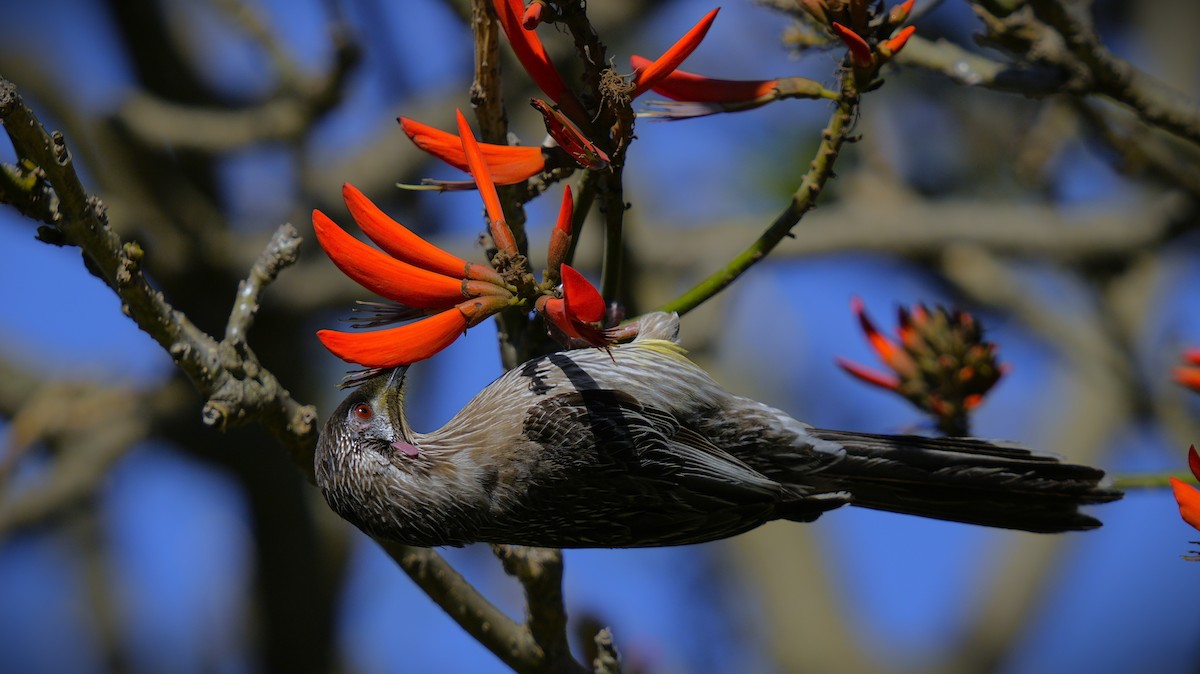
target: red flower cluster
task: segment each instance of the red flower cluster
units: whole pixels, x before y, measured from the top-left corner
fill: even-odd
[[[967,414],[981,404],[986,394],[1003,375],[1005,368],[997,363],[994,345],[983,340],[981,327],[970,314],[957,310],[951,311],[938,307],[931,311],[919,303],[911,311],[899,309],[898,339],[894,341],[878,331],[866,313],[861,301],[856,298],[852,300],[852,308],[864,333],[881,360],[891,369],[891,373],[883,373],[840,358],[837,363],[850,374],[869,384],[895,392],[938,420],[939,429],[950,435],[967,435]]]
[[[790,98],[818,98],[837,99],[838,93],[827,90],[816,81],[798,77],[764,80],[725,80],[674,70],[651,87],[674,102],[653,102],[651,111],[645,116],[669,119],[678,119],[753,109],[774,101]],[[915,1],[909,0],[893,8],[886,17],[874,16],[876,4],[868,0],[799,0],[800,7],[848,47],[851,66],[860,77],[867,80],[872,79],[880,67],[901,50],[916,30],[913,26],[905,27],[892,36],[892,32],[907,20]],[[635,55],[630,58],[635,71],[647,66],[647,60]]]
[[[549,260],[555,279],[561,271],[563,283],[560,297],[549,282],[522,294],[514,283],[489,266],[467,262],[429,243],[385,214],[352,185],[344,185],[343,196],[355,222],[382,251],[356,240],[318,210],[313,211],[313,223],[319,244],[338,268],[366,289],[427,316],[402,326],[369,332],[318,331],[317,336],[330,351],[342,359],[374,370],[406,365],[429,357],[452,344],[466,329],[511,306],[526,306],[530,303],[564,334],[605,349],[611,342],[601,324],[606,306],[599,292],[579,273],[562,262],[569,247],[573,204],[569,188],[551,244]],[[491,234],[501,256],[516,257],[518,253],[514,237],[505,221],[483,148],[476,141],[461,111],[457,114],[463,164],[473,176],[486,206]]]
[[[517,58],[538,87],[554,102],[558,110],[536,98],[531,103],[543,116],[549,134],[566,154],[582,168],[597,170],[607,168],[609,159],[605,152],[585,136],[581,129],[589,126],[589,115],[553,65],[535,30],[546,8],[543,3],[533,3],[526,9],[520,0],[492,0],[499,21]],[[548,156],[554,150],[532,147],[490,145],[484,144],[481,152],[498,185],[519,183],[546,169]],[[648,90],[672,72],[700,44],[720,9],[714,9],[658,59],[634,70],[630,96],[635,97]],[[464,171],[466,160],[457,138],[450,134],[401,116],[399,120],[405,133],[419,148]],[[468,184],[429,180],[425,183],[440,189],[459,189]]]
[[[906,22],[916,1],[908,0],[895,7],[885,16],[878,13],[879,4],[872,0],[798,0],[802,8],[819,24],[824,26],[847,46],[852,67],[859,76],[868,79],[874,76],[880,66],[895,56],[903,47],[915,31],[915,27],[909,26],[896,31]]]

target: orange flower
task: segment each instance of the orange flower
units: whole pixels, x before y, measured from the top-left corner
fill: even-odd
[[[353,186],[345,184],[343,194],[350,212],[363,231],[386,252],[375,249],[351,236],[319,210],[313,211],[313,225],[319,244],[340,270],[368,290],[401,304],[402,308],[386,307],[372,320],[360,321],[360,328],[411,318],[427,311],[437,311],[434,315],[400,327],[370,332],[350,333],[328,330],[318,331],[318,337],[329,350],[342,359],[370,368],[385,368],[403,365],[428,357],[444,348],[467,328],[517,302],[512,290],[495,270],[480,264],[470,263],[434,246],[386,215]]]
[[[890,59],[901,50],[916,30],[916,26],[909,26],[902,29],[893,37],[885,41],[880,45],[879,50],[880,54],[886,59]]]
[[[1200,531],[1200,492],[1194,487],[1171,476],[1170,481],[1183,521]],[[1188,459],[1189,468],[1195,477],[1200,481],[1200,458],[1194,445],[1189,448]]]
[[[454,305],[466,298],[487,295],[512,297],[507,289],[489,282],[450,277],[394,258],[359,241],[345,232],[319,210],[313,210],[313,226],[319,243],[336,266],[353,280],[374,293],[407,306],[422,309],[443,309]]]
[[[574,211],[574,203],[571,189],[568,184],[565,188],[562,203],[556,225],[551,234],[548,248],[546,273],[555,284],[559,278],[559,271],[569,251],[572,237],[572,223]]]
[[[574,159],[579,166],[593,170],[599,170],[607,168],[610,162],[608,155],[584,136],[580,130],[561,113],[552,108],[540,99],[532,98],[529,104],[542,115],[548,133],[563,150]]]
[[[836,98],[837,94],[826,89],[816,81],[799,77],[765,80],[731,80],[710,78],[676,69],[653,86],[653,91],[674,101],[654,101],[650,103],[651,111],[641,116],[673,120],[703,116],[717,113],[750,110],[774,101],[790,98]],[[648,59],[635,55],[630,57],[632,67],[636,70],[650,65]]]
[[[578,100],[568,89],[546,53],[535,31],[523,25],[521,0],[492,0],[502,28],[519,61],[540,89],[556,102],[566,116],[582,129],[589,125],[589,117]],[[635,69],[631,99],[649,90],[660,80],[668,75],[690,55],[703,39],[719,12],[718,8],[709,12],[687,33],[660,57],[643,68]]]
[[[569,339],[580,340],[594,347],[606,349],[612,344],[612,333],[601,326],[606,314],[606,305],[601,295],[583,275],[564,263],[561,267],[562,287],[562,299],[545,296],[538,299],[537,310]]]
[[[697,24],[658,59],[642,68],[635,69],[633,82],[634,86],[630,96],[634,98],[651,89],[660,81],[676,69],[698,46],[705,36],[716,17],[720,8],[712,10],[701,19]]]
[[[835,21],[830,26],[831,30],[846,44],[851,57],[851,61],[855,68],[865,70],[870,68],[874,63],[874,57],[870,45],[860,36],[852,30]]]
[[[524,10],[521,0],[494,0],[493,5],[502,28],[518,60],[540,89],[544,92],[562,108],[565,114],[578,124],[586,126],[589,117],[575,96],[566,86],[545,50],[535,30],[526,30],[522,17]]]
[[[1200,348],[1194,348],[1184,351],[1182,356],[1186,364],[1178,366],[1173,370],[1173,377],[1176,382],[1194,391],[1200,392]]]
[[[488,215],[490,231],[497,249],[511,256],[517,256],[518,250],[514,236],[506,222],[495,186],[479,146],[461,110],[456,109],[456,118],[463,150],[471,174],[483,199]]]
[[[496,184],[505,185],[520,183],[544,170],[546,159],[542,149],[537,147],[509,146],[490,144],[479,144],[480,151]],[[460,137],[405,117],[397,118],[405,134],[422,150],[463,171],[470,172]]]
[[[914,27],[906,27],[893,37],[892,32],[907,20],[916,1],[908,0],[896,6],[886,16],[881,16],[882,4],[872,0],[799,0],[801,8],[812,16],[816,22],[825,26],[846,45],[849,51],[851,66],[859,77],[874,76],[880,66],[898,53],[915,31]]]
[[[504,285],[503,278],[493,269],[485,265],[467,262],[429,243],[384,213],[351,184],[343,184],[343,198],[353,218],[365,234],[377,245],[394,258],[418,267],[452,277],[486,281],[500,286]]]
[[[407,365],[431,357],[447,347],[469,328],[479,323],[485,318],[506,308],[509,304],[507,299],[496,297],[482,297],[462,302],[451,308],[424,319],[394,328],[367,332],[349,333],[330,330],[319,330],[317,335],[322,344],[340,359],[372,369],[386,369]]]

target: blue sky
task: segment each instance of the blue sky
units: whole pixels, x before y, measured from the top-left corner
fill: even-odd
[[[252,672],[246,611],[251,601],[250,540],[245,499],[228,477],[158,442],[136,447],[105,482],[95,514],[106,537],[107,576],[137,671]],[[757,266],[737,285],[721,312],[728,329],[716,350],[716,377],[816,425],[898,433],[921,421],[904,403],[851,380],[836,370],[834,355],[874,364],[848,309],[850,296],[859,296],[886,327],[897,303],[954,301],[944,287],[918,266],[877,255],[834,255]],[[1140,492],[1098,512],[1107,525],[1097,532],[1069,535],[1040,604],[1000,671],[1193,672],[1200,653],[1200,616],[1189,600],[1200,586],[1200,566],[1179,560],[1197,534],[1179,521],[1168,492]],[[1012,548],[1028,536],[845,508],[810,526],[833,588],[871,658],[917,665],[954,643]],[[674,549],[566,552],[565,592],[572,614],[593,614],[612,626],[625,657],[664,672],[774,671],[765,653],[764,588],[741,573],[734,542]],[[150,385],[170,372],[170,360],[120,312],[114,295],[80,265],[78,251],[34,242],[33,225],[0,207],[0,287],[10,288],[0,306],[0,354],[57,377],[84,376]],[[784,155],[819,127],[825,107],[794,101],[750,113],[672,124],[642,124],[630,158],[628,196],[644,222],[663,224],[665,236],[687,236],[687,228],[733,217],[771,217],[781,202],[753,169],[757,157]],[[316,157],[338,157],[369,143],[380,119],[396,117],[421,93],[469,78],[470,54],[465,30],[436,2],[391,3],[361,0],[342,4],[367,53],[361,74],[352,82],[345,106],[323,123],[311,149]],[[354,671],[506,671],[496,658],[466,636],[369,541],[356,533],[338,620],[342,656]],[[0,543],[0,663],[22,672],[102,671],[99,648],[88,628],[87,564],[69,534],[36,532]],[[83,112],[110,111],[125,95],[133,76],[99,2],[58,0],[4,7],[0,39],[38,59]],[[1017,322],[985,311],[979,314],[1013,368],[976,416],[976,433],[1044,446],[1057,417],[1068,371],[1052,348]],[[834,64],[828,53],[795,62],[773,43],[782,25],[777,16],[748,2],[728,5],[687,69],[721,77],[828,76]],[[437,427],[500,371],[490,324],[474,329],[443,355],[412,370],[420,401],[410,409],[417,429]],[[272,228],[294,208],[298,192],[288,152],[269,146],[231,154],[222,177],[226,202],[240,228]],[[203,71],[235,97],[253,98],[267,87],[263,56],[200,4],[169,2],[186,17]],[[890,157],[902,174],[920,172],[906,160],[958,153],[959,130],[938,103],[914,94],[893,96],[887,124],[862,123],[865,129],[894,129],[901,145]],[[330,61],[321,3],[258,2],[303,67],[319,70]],[[1122,182],[1088,151],[1073,146],[1061,157],[1053,196],[1063,205],[1120,200]],[[1112,470],[1181,469],[1183,453],[1152,428],[1128,428],[1112,439],[1103,463]],[[1141,352],[1146,360],[1200,335],[1193,292],[1165,291]],[[457,567],[514,616],[521,615],[520,591],[483,547],[447,551]],[[1023,276],[1061,311],[1089,311],[1086,288],[1050,265],[1029,264]],[[690,0],[673,3],[642,26],[645,54],[660,51],[710,8]],[[478,197],[470,193],[427,197],[470,237],[478,230]],[[1194,250],[1184,248],[1169,255],[1176,288],[1195,288]],[[966,9],[947,2],[929,22],[944,29],[968,29],[973,20]],[[548,229],[558,191],[530,210],[533,237]],[[336,401],[340,364],[322,353],[331,375],[326,410]],[[950,172],[916,177],[934,186],[955,180]],[[16,483],[33,484],[41,467],[30,465]],[[0,160],[11,161],[11,147],[0,143]],[[747,45],[746,34],[771,36]]]

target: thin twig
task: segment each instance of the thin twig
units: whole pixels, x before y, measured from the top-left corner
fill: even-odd
[[[853,76],[848,71],[843,77],[843,92],[822,134],[822,138],[810,167],[786,208],[751,246],[745,249],[720,269],[677,298],[659,307],[659,311],[687,313],[726,288],[742,274],[772,251],[790,232],[804,214],[815,206],[816,200],[828,179],[833,176],[833,168],[842,146],[849,134],[858,106],[858,97],[853,86]]]

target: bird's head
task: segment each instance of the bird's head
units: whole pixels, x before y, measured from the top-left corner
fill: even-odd
[[[347,470],[349,466],[363,462],[387,461],[397,453],[405,454],[412,451],[411,434],[403,408],[407,367],[401,367],[369,379],[356,388],[345,398],[328,419],[318,441],[315,457],[318,483],[325,489],[328,482]]]

